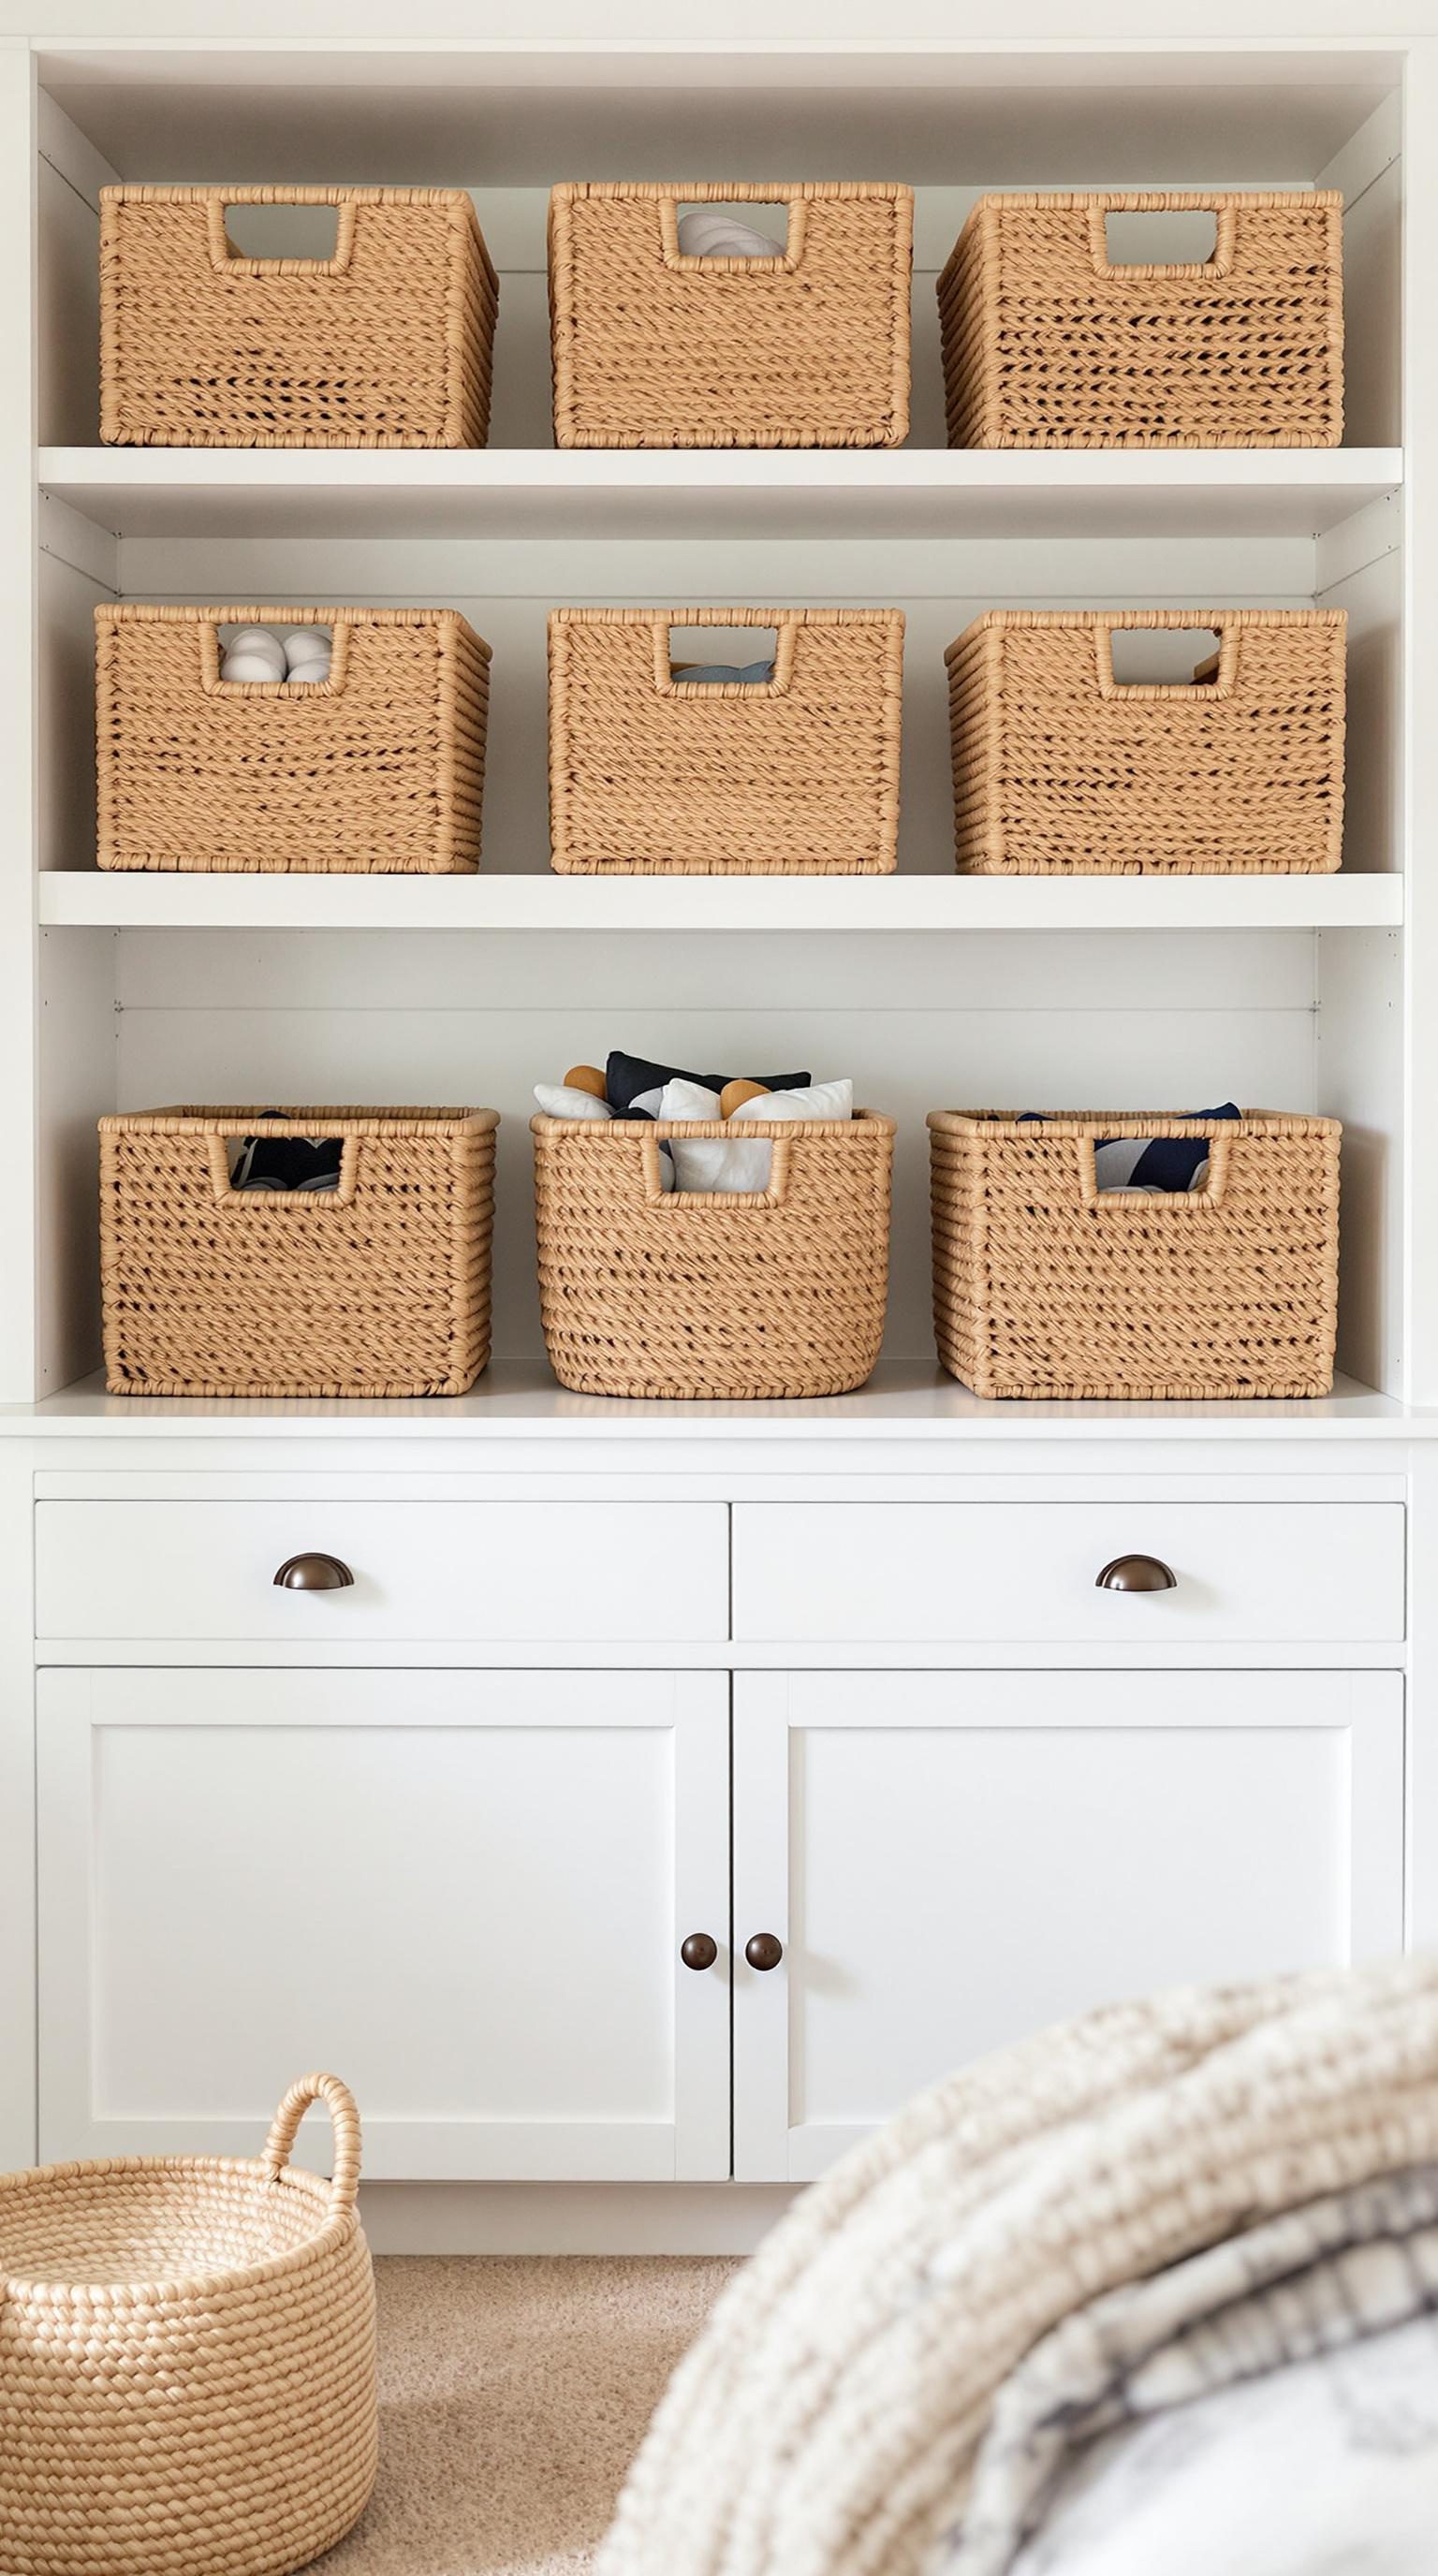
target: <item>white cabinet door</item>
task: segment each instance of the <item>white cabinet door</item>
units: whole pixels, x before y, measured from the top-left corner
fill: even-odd
[[[1171,1984],[1260,1974],[1396,1951],[1403,1940],[1403,1683],[1393,1673],[1021,1673],[736,1675],[734,1744],[735,2172],[740,2179],[809,2179],[864,2132],[959,2064],[1093,2005]],[[765,1933],[784,1945],[778,1966],[751,1968],[745,1947]]]
[[[295,2075],[328,2066],[349,2081],[362,2107],[368,2177],[432,2180],[721,2178],[729,2171],[728,1696],[725,1676],[652,1673],[59,1671],[41,1676],[39,1709],[41,2153],[45,2160],[142,2152],[258,2153],[272,2105]],[[680,1945],[694,1931],[712,1935],[719,1957],[702,1973],[681,1964]],[[322,2166],[320,2124],[307,2123],[301,2142]]]

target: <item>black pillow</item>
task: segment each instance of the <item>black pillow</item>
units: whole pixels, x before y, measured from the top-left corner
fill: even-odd
[[[633,1101],[673,1080],[684,1080],[721,1094],[733,1075],[691,1072],[629,1056],[621,1051],[610,1051],[606,1068],[606,1099],[615,1115],[649,1116],[649,1112],[632,1110]],[[777,1091],[809,1088],[813,1077],[808,1071],[781,1075],[757,1075],[742,1077],[760,1082],[766,1090]]]

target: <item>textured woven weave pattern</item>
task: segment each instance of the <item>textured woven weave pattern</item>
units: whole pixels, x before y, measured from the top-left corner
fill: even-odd
[[[111,1393],[231,1396],[409,1396],[465,1393],[488,1359],[495,1111],[458,1109],[392,1110],[318,1107],[277,1118],[252,1109],[186,1107],[101,1119],[101,1276],[107,1382]],[[328,1192],[235,1192],[230,1185],[228,1140],[249,1134],[343,1138],[340,1187]]]
[[[497,284],[469,197],[463,191],[416,188],[125,186],[101,190],[101,439],[126,445],[436,448],[482,446],[487,438]],[[257,260],[235,254],[224,227],[226,206],[275,203],[338,209],[334,258]]]
[[[1113,1111],[1076,1113],[1032,1124],[1006,1114],[930,1113],[935,1325],[940,1360],[954,1376],[984,1397],[1237,1398],[1319,1396],[1331,1389],[1336,1328],[1340,1125],[1334,1120],[1245,1112],[1240,1120],[1215,1122]],[[1094,1176],[1094,1141],[1103,1135],[1212,1137],[1208,1187],[1194,1194],[1099,1193]]]
[[[370,2260],[355,2208],[360,2140],[354,2101],[334,2076],[312,2075],[294,2086],[279,2108],[263,2158],[134,2159],[62,2165],[0,2178],[0,2565],[20,2576],[285,2576],[333,2545],[359,2517],[373,2485],[377,2453],[373,2295]],[[329,2185],[287,2163],[303,2108],[323,2096],[335,2121],[334,2173]]]
[[[990,611],[947,650],[958,869],[963,872],[1020,874],[1311,873],[1336,871],[1342,856],[1346,617],[1343,611]],[[1131,629],[1216,630],[1221,642],[1211,675],[1185,684],[1116,684],[1113,671],[1112,633]]]
[[[892,447],[904,442],[909,420],[912,191],[899,185],[714,183],[656,185],[637,183],[564,184],[550,195],[549,242],[555,437],[559,448]],[[788,205],[790,226],[784,256],[757,260],[683,255],[677,237],[678,208],[701,203]]]
[[[1336,191],[1241,193],[1146,192],[988,195],[976,203],[938,283],[949,441],[952,446],[1037,448],[1134,446],[1275,447],[1337,445],[1342,435],[1342,198]],[[1109,212],[1216,212],[1215,257],[1204,263],[1111,265],[1104,220]]]
[[[893,1122],[860,1110],[850,1122],[745,1122],[743,1134],[774,1139],[770,1187],[766,1194],[661,1193],[657,1144],[666,1136],[733,1139],[734,1128],[721,1122],[614,1121],[600,1125],[533,1118],[541,1317],[551,1363],[561,1384],[585,1393],[676,1398],[815,1397],[848,1391],[866,1381],[878,1357],[886,1307]]]
[[[102,868],[237,873],[459,873],[479,864],[490,649],[454,611],[105,605],[96,610],[98,863]],[[220,679],[220,627],[247,623],[328,626],[334,634],[330,675],[321,682],[231,682]]]
[[[1438,1963],[1429,1958],[1116,2003],[963,2067],[849,2152],[795,2202],[726,2291],[670,2384],[629,2480],[595,2576],[930,2576],[941,2537],[963,2514],[977,2452],[1007,2373],[1062,2319],[1115,2285],[1145,2278],[1276,2213],[1438,2153]],[[1275,2483],[1275,2567],[1285,2563]]]
[[[896,866],[904,618],[899,610],[561,609],[549,621],[550,806],[553,868],[560,873],[889,874]],[[670,626],[773,629],[778,641],[773,683],[693,683],[671,675]]]

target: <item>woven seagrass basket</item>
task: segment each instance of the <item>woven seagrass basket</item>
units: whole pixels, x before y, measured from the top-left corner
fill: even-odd
[[[1233,448],[1337,445],[1342,435],[1342,198],[1336,191],[1261,192],[1124,192],[985,195],[976,202],[938,284],[949,443],[954,446],[1040,448],[1151,446]],[[1218,233],[1213,257],[1201,262],[1114,264],[1107,255],[1106,218],[1110,213],[1215,213]]]
[[[886,1309],[893,1121],[859,1110],[851,1121],[744,1122],[742,1134],[773,1139],[770,1187],[757,1193],[662,1192],[657,1147],[665,1136],[734,1139],[730,1123],[614,1120],[606,1124],[533,1118],[541,1317],[552,1367],[562,1385],[584,1393],[644,1397],[746,1399],[835,1395],[865,1383],[878,1357]]]
[[[896,865],[904,618],[898,610],[562,609],[549,620],[549,716],[552,867],[562,873],[855,875],[891,873]],[[671,627],[761,628],[778,636],[772,683],[695,683],[670,670]]]
[[[107,605],[96,609],[98,861],[101,868],[230,873],[460,873],[479,865],[490,648],[455,611]],[[329,675],[324,681],[234,682],[220,678],[220,629],[248,623],[327,626],[334,637]]]
[[[454,448],[482,446],[487,437],[498,286],[469,197],[463,191],[420,188],[124,185],[101,190],[100,298],[101,302],[100,435],[105,444],[319,448]],[[337,208],[333,257],[256,259],[237,254],[226,231],[226,207],[255,204]]]
[[[355,2523],[372,2491],[377,2459],[374,2310],[370,2257],[356,2210],[361,2138],[353,2097],[333,2075],[314,2074],[295,2084],[278,2108],[262,2158],[169,2157],[62,2164],[0,2178],[0,2566],[26,2576],[287,2576],[333,2546]],[[322,2097],[334,2122],[333,2178],[328,2184],[288,2163],[304,2108]]]
[[[110,1393],[134,1395],[389,1397],[463,1394],[488,1362],[496,1114],[493,1110],[309,1108],[283,1115],[242,1108],[180,1107],[101,1119],[100,1240],[105,1360]],[[249,1136],[342,1138],[340,1181],[335,1191],[238,1191],[232,1186],[230,1143]]]
[[[1079,1112],[1033,1122],[1005,1113],[930,1113],[935,1325],[940,1361],[981,1397],[1196,1398],[1318,1397],[1331,1390],[1336,1326],[1340,1123],[1332,1120],[1246,1111],[1240,1120],[1215,1122],[1123,1112]],[[1104,1136],[1211,1138],[1209,1182],[1190,1195],[1097,1190],[1093,1147]]]
[[[861,183],[661,185],[623,182],[562,185],[550,194],[549,241],[555,436],[559,448],[893,447],[903,443],[909,423],[912,191],[905,186]],[[753,259],[684,255],[678,245],[679,208],[703,203],[788,205],[788,234],[782,257]]]
[[[1341,864],[1343,829],[1346,617],[1343,611],[989,611],[947,649],[958,869],[963,872],[1045,875],[1123,873],[1286,874],[1332,872]],[[1187,681],[1123,685],[1114,680],[1112,635],[1129,629],[1216,631],[1219,651]]]

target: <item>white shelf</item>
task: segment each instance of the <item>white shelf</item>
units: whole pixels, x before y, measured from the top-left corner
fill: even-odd
[[[998,1401],[979,1398],[940,1371],[930,1354],[909,1358],[885,1353],[868,1387],[848,1396],[751,1402],[650,1400],[583,1396],[559,1388],[544,1364],[494,1364],[463,1398],[271,1400],[110,1396],[99,1373],[33,1406],[0,1407],[0,1437],[74,1437],[103,1431],[178,1438],[239,1434],[304,1438],[316,1429],[359,1437],[476,1435],[602,1438],[607,1433],[658,1441],[682,1441],[696,1433],[738,1442],[768,1439],[780,1425],[786,1441],[901,1436],[940,1441],[1163,1440],[1220,1434],[1244,1439],[1301,1436],[1405,1439],[1438,1436],[1438,1411],[1409,1407],[1340,1376],[1330,1397],[1249,1402]]]
[[[1095,877],[1064,879],[908,875],[883,878],[588,877],[488,874],[449,877],[212,875],[91,871],[49,871],[39,878],[39,922],[47,927],[433,930],[822,931],[1138,930],[1393,927],[1403,919],[1403,880],[1395,874],[1271,877]]]
[[[299,451],[67,447],[38,451],[40,488],[117,536],[622,538],[627,536],[864,538],[1317,535],[1402,488],[1401,449],[1010,452],[910,448],[889,452],[819,451]]]

